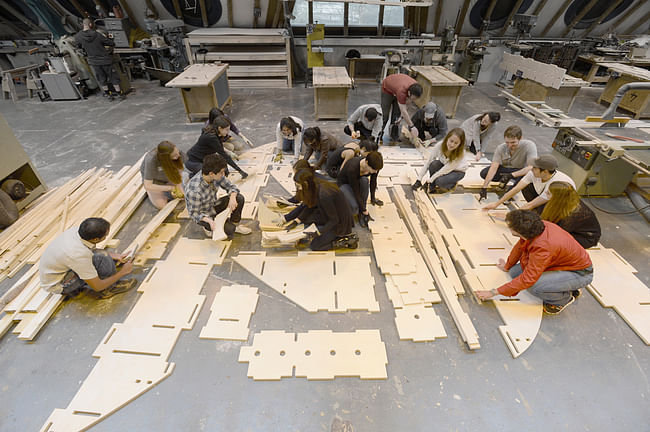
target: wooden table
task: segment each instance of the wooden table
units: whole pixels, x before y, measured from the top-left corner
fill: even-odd
[[[314,102],[316,119],[326,118],[331,119],[347,119],[348,113],[348,93],[349,89],[352,85],[352,81],[349,76],[345,67],[313,67]]]
[[[461,93],[463,87],[469,85],[468,81],[450,71],[442,66],[412,66],[411,70],[417,73],[416,80],[423,86],[423,93],[421,97],[414,102],[420,107],[432,100],[441,107],[448,118],[454,118]]]
[[[612,102],[618,89],[623,85],[632,82],[646,82],[650,81],[650,71],[637,67],[617,63],[606,64],[611,76],[598,101],[600,103],[603,101],[610,103]],[[624,96],[619,104],[619,108],[622,108],[635,114],[635,119],[650,117],[650,90],[630,90]]]
[[[585,74],[572,70],[571,75],[582,79],[590,83],[604,83],[608,81],[609,75],[605,73],[607,69],[607,64],[617,62],[616,60],[610,57],[599,56],[592,54],[579,55],[573,69],[581,63],[585,63],[589,66],[589,70]]]
[[[0,70],[2,78],[2,89],[3,99],[7,99],[7,94],[9,94],[14,102],[15,102],[19,99],[15,89],[14,80],[16,78],[23,79],[26,83],[30,78],[30,72],[37,69],[39,65],[33,64],[29,65],[7,70]],[[33,89],[28,87],[28,94],[30,98],[33,96]]]
[[[524,78],[517,79],[513,88],[512,94],[524,101],[536,101],[545,103],[553,108],[561,110],[568,113],[580,89],[589,86],[589,83],[578,78],[566,74],[559,89],[545,86],[537,82]]]
[[[349,72],[351,78],[356,81],[373,82],[378,82],[381,75],[382,68],[385,61],[385,57],[380,55],[366,55],[362,54],[360,58],[348,58]]]
[[[232,103],[227,74],[228,64],[221,65],[208,63],[209,64],[193,64],[189,66],[180,74],[166,84],[166,87],[180,88],[179,89],[189,122],[198,121],[208,118],[210,110],[215,107],[222,109],[227,105]]]

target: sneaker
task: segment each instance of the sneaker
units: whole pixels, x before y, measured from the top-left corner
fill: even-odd
[[[212,231],[204,227],[203,226],[203,231],[205,235],[209,238],[212,238]]]
[[[545,313],[551,315],[556,315],[563,311],[565,308],[575,301],[575,297],[572,296],[570,300],[566,304],[561,306],[548,303],[544,302],[543,304],[543,308]]]
[[[131,278],[129,279],[123,279],[116,282],[113,286],[103,290],[99,292],[99,296],[103,299],[107,299],[117,294],[123,293],[132,289],[135,287],[137,282],[136,279]]]
[[[581,290],[573,290],[571,293],[574,299],[578,299],[581,295]]]
[[[248,227],[244,226],[240,224],[238,224],[235,229],[235,232],[243,235],[247,235],[251,233],[253,231]]]

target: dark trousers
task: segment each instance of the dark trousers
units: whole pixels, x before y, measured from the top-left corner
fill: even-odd
[[[439,188],[449,190],[454,188],[458,182],[465,176],[465,172],[459,171],[453,171],[435,179],[431,184],[432,187],[438,186]],[[432,175],[439,171],[444,165],[443,163],[438,160],[435,160],[429,165],[428,170],[430,175]]]
[[[467,148],[472,154],[476,155],[477,153],[476,147],[475,146],[473,141]]]
[[[360,212],[360,208],[359,203],[357,203],[355,195],[350,185],[345,184],[340,186],[340,190],[342,191],[349,203],[353,215]],[[367,176],[362,176],[359,180],[360,193],[362,202],[365,204],[367,201],[369,194],[369,180]]]
[[[381,95],[381,107],[383,115],[382,135],[389,118],[392,125],[399,118],[400,112],[398,102],[396,97],[392,95],[385,93],[382,90]]]
[[[198,172],[202,170],[202,162],[195,161],[191,160],[188,159],[185,163],[185,167],[186,167],[190,174],[190,178],[191,178]]]
[[[117,272],[115,262],[105,250],[95,250],[93,253],[92,263],[95,268],[100,279],[105,279],[113,275]],[[77,295],[84,289],[89,289],[88,285],[74,271],[69,270],[64,277],[61,283],[62,289],[62,294],[72,298]]]
[[[519,170],[519,168],[509,168],[499,165],[492,181],[500,181],[500,176],[503,174],[511,173]],[[485,179],[489,170],[489,166],[480,171],[481,178]],[[513,181],[515,185],[524,177],[522,175],[518,177],[513,177]]]
[[[324,251],[332,249],[332,243],[339,238],[336,235],[333,231],[329,231],[314,238],[310,245],[311,250],[316,251]]]
[[[235,226],[241,221],[241,216],[245,200],[242,194],[238,193],[236,197],[237,205],[236,209],[231,214],[227,221],[224,230],[227,235],[230,236],[234,233]],[[229,194],[219,198],[214,208],[217,215],[227,208],[230,198]],[[206,222],[200,220],[199,225],[211,232],[211,226]]]
[[[360,132],[361,136],[361,138],[373,139],[372,135],[372,131],[368,129],[364,126],[362,122],[358,122],[354,123],[354,131],[356,131]],[[352,132],[347,124],[344,128],[344,133],[347,135],[351,136]]]

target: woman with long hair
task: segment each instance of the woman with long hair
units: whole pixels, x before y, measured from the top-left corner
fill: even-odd
[[[228,137],[230,130],[230,123],[225,117],[216,117],[212,123],[204,128],[197,142],[188,152],[188,159],[185,165],[192,177],[201,170],[204,157],[209,154],[219,153],[227,162],[227,163],[241,174],[242,178],[245,178],[249,175],[243,171],[234,161],[230,155],[224,149],[223,143]]]
[[[465,141],[465,145],[468,150],[476,156],[476,161],[480,160],[484,152],[484,144],[488,137],[494,129],[495,123],[499,121],[501,116],[499,112],[485,112],[470,117],[461,124],[461,128],[464,130],[466,139]]]
[[[319,233],[311,242],[310,248],[315,251],[321,251],[342,248],[356,249],[358,245],[358,237],[352,233],[353,220],[352,213],[346,198],[336,184],[316,178],[312,169],[300,169],[294,176],[298,197],[303,205],[303,210],[293,219],[297,223],[302,223],[306,225],[313,223],[317,225]]]
[[[304,158],[307,162],[314,152],[317,160],[313,169],[320,170],[326,162],[330,153],[342,146],[341,142],[328,132],[323,131],[322,132],[318,126],[305,129],[303,136],[303,141],[306,147]]]
[[[601,236],[601,227],[593,211],[580,199],[579,195],[572,185],[566,182],[558,182],[550,183],[548,191],[552,195],[546,204],[541,214],[541,218],[558,225],[574,237],[577,242],[586,249],[595,246],[598,242]]]
[[[415,191],[424,185],[422,182],[429,184],[428,189],[429,193],[443,193],[453,189],[456,185],[465,175],[468,165],[465,155],[465,134],[462,128],[453,128],[444,138],[444,139],[433,147],[427,162],[419,174],[418,179],[412,187]]]
[[[243,135],[243,134],[230,117],[222,110],[216,107],[215,107],[210,110],[208,119],[205,124],[206,127],[213,123],[217,117],[224,117],[230,124],[230,133],[226,140],[223,143],[224,147],[231,155],[232,159],[237,159],[238,155],[245,151],[247,145],[252,148],[254,146],[249,139]]]
[[[161,141],[157,147],[146,154],[141,166],[141,173],[143,180],[143,185],[149,199],[156,208],[160,209],[168,203],[172,195],[181,196],[183,195],[182,175],[183,171],[183,164],[187,158],[185,154],[178,149],[174,144],[169,141]]]
[[[300,154],[303,140],[303,136],[304,124],[302,120],[294,116],[289,116],[287,117],[283,117],[276,127],[277,151],[285,154],[290,153],[294,154],[295,159],[298,159]]]

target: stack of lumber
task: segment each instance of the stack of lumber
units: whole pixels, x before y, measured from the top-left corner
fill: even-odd
[[[146,196],[139,171],[141,160],[132,166],[127,166],[117,172],[94,168],[87,171],[58,188],[52,190],[38,200],[11,226],[0,233],[0,281],[15,275],[27,264],[33,265],[0,299],[1,314],[0,319],[0,337],[16,322],[20,322],[12,332],[19,333],[19,339],[29,340],[33,338],[62,301],[61,295],[46,292],[39,287],[38,263],[43,252],[52,241],[65,230],[80,223],[88,217],[103,217],[111,223],[111,229],[107,239],[97,246],[103,248],[111,241]]]

